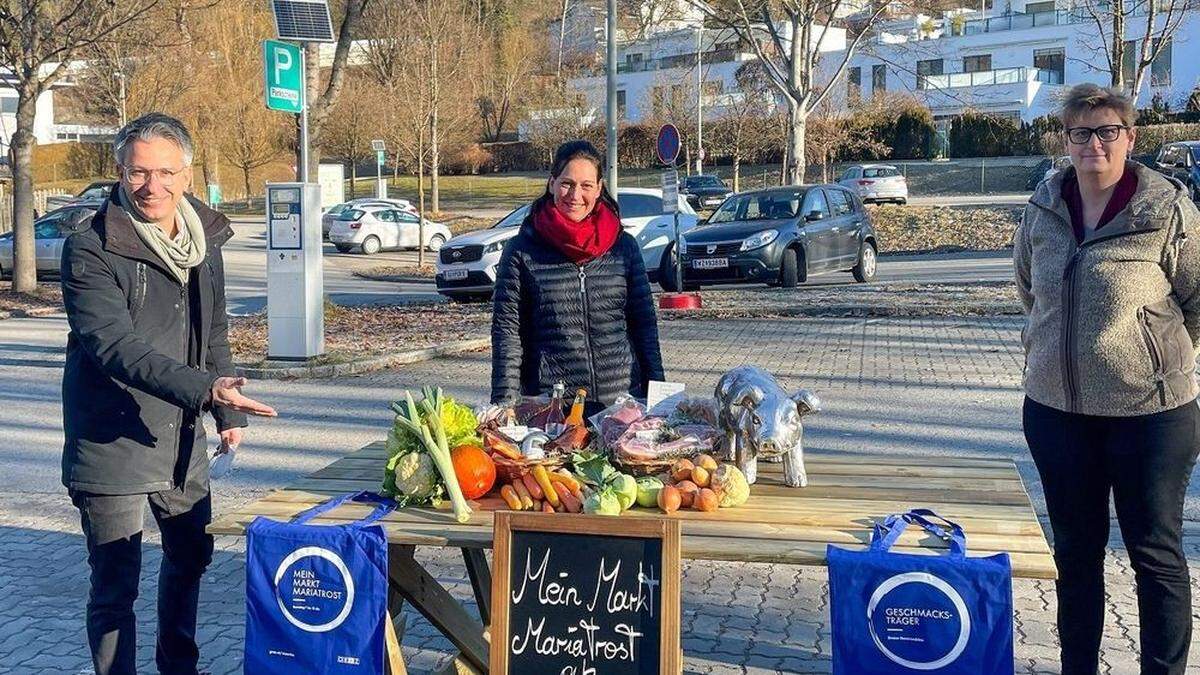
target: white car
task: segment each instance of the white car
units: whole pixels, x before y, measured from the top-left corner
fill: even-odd
[[[454,300],[485,299],[491,296],[495,283],[497,266],[505,243],[516,235],[529,210],[529,204],[515,210],[488,229],[459,235],[445,243],[438,256],[436,282],[438,292]],[[641,248],[650,281],[657,282],[672,269],[673,255],[667,252],[672,250],[674,238],[674,222],[672,214],[663,214],[662,190],[647,188],[619,188],[617,196],[623,228],[637,240]],[[696,228],[698,217],[681,193],[677,198],[680,233]]]
[[[416,214],[417,210],[410,201],[404,199],[382,198],[357,198],[331,207],[322,213],[322,236],[325,241],[329,238],[329,233],[334,223],[343,211],[354,206],[392,206],[411,213]]]
[[[329,239],[339,251],[345,253],[357,249],[368,256],[383,250],[414,249],[418,248],[420,220],[416,214],[390,205],[355,205],[342,211],[333,223],[329,233]],[[452,237],[449,229],[444,225],[425,219],[424,224],[424,247],[431,251],[437,251]]]
[[[839,184],[857,193],[864,203],[893,201],[902,205],[907,203],[908,189],[906,179],[896,167],[890,165],[874,164],[850,166],[838,180]]]

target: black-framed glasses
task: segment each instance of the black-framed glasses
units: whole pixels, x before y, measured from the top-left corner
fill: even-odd
[[[1124,125],[1113,124],[1093,128],[1089,127],[1074,127],[1066,129],[1066,133],[1069,140],[1072,144],[1082,145],[1089,142],[1093,134],[1103,142],[1114,142],[1120,135],[1121,131],[1130,128]]]
[[[145,169],[137,167],[128,167],[122,166],[121,170],[127,182],[133,187],[139,187],[147,183],[152,176],[157,178],[160,184],[165,187],[171,187],[175,182],[177,176],[187,170],[189,167],[184,167],[177,170],[165,169]]]

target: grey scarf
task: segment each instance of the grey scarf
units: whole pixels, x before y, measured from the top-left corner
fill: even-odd
[[[164,264],[177,278],[182,285],[186,285],[189,269],[198,265],[204,260],[206,253],[206,238],[198,215],[185,196],[177,206],[175,218],[179,226],[177,237],[170,238],[157,224],[148,221],[136,206],[124,186],[120,186],[119,195],[121,207],[128,213],[136,231],[143,242]]]

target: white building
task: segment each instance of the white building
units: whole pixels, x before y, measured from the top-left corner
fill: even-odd
[[[722,108],[737,91],[736,73],[744,64],[758,60],[753,47],[740,40],[731,29],[704,29],[699,16],[691,24],[680,29],[674,21],[671,29],[650,33],[646,38],[620,44],[618,51],[617,100],[619,118],[622,122],[681,121],[667,118],[686,114],[693,121],[696,113],[697,92],[703,89],[704,120],[722,117]],[[578,113],[583,119],[603,119],[607,82],[601,58],[597,58],[599,65],[586,74],[569,80],[570,89],[580,94],[584,101],[583,110]],[[816,47],[819,52],[835,53],[845,49],[846,34],[843,28],[829,27]],[[790,40],[790,27],[785,25],[778,28],[786,40]],[[820,35],[822,28],[818,27],[813,34]]]
[[[11,75],[0,73],[0,157],[7,156],[12,135],[16,129],[16,116],[18,95]],[[53,89],[41,93],[36,104],[36,114],[34,128],[34,136],[38,144],[43,144],[57,142],[54,119]]]
[[[1085,10],[1068,10],[1064,1],[1012,0],[1002,12],[962,9],[945,12],[941,17],[916,16],[882,22],[861,43],[842,75],[843,84],[834,90],[843,109],[857,97],[868,97],[879,91],[911,93],[929,107],[938,121],[945,121],[969,108],[1028,121],[1055,112],[1062,92],[1069,86],[1085,82],[1108,83],[1110,78],[1096,23]],[[1200,84],[1200,7],[1188,10],[1172,41],[1148,71],[1136,106],[1147,107],[1155,93],[1161,93],[1175,110],[1180,108],[1194,87]],[[1126,40],[1136,41],[1145,34],[1145,15],[1127,18]]]

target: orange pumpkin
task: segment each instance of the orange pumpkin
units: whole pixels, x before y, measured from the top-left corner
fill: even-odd
[[[452,464],[463,495],[468,499],[477,499],[488,493],[494,485],[496,478],[496,470],[495,463],[481,446],[466,444],[455,447],[451,452]]]

